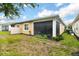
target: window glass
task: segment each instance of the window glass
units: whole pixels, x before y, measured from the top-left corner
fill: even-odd
[[[26,30],[30,29],[28,28],[28,24],[25,24],[24,27],[25,31]]]
[[[19,25],[16,26],[19,27]]]
[[[11,27],[15,27],[15,25],[11,25]]]

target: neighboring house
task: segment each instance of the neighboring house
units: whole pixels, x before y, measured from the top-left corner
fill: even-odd
[[[0,31],[10,31],[11,27],[11,25],[9,25],[13,23],[2,23],[0,25]]]
[[[0,25],[0,31],[9,31],[9,25],[1,24]]]
[[[11,30],[11,34],[15,34],[20,33],[31,35],[42,34],[48,34],[54,37],[63,33],[64,31],[65,25],[58,15],[56,15],[54,16],[44,17],[31,20],[17,23],[11,24],[11,28],[12,26]]]
[[[72,29],[75,35],[77,35],[79,38],[79,14],[72,23],[72,25],[71,23]]]

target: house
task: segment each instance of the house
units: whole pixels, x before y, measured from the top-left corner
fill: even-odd
[[[6,23],[0,23],[0,31],[10,31],[11,27],[11,24],[15,23],[13,22],[10,22]]]
[[[59,16],[60,15],[56,15],[52,16],[45,17],[34,19],[28,21],[20,22],[12,24],[11,25],[11,34],[17,34],[21,33],[30,35],[43,34],[48,34],[54,37],[63,33],[64,31],[65,25]]]
[[[9,31],[10,27],[9,29],[10,25],[8,24],[0,24],[0,31]]]
[[[72,29],[75,35],[79,37],[79,15],[77,15],[77,16],[73,22],[71,23]]]

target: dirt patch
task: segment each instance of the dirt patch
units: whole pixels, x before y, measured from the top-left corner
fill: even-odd
[[[0,35],[0,39],[3,39],[9,36],[10,35]]]
[[[19,55],[26,56],[37,56],[35,55],[40,56],[56,55],[71,55],[71,52],[74,51],[76,51],[70,47],[68,47],[60,44],[62,43],[50,40],[44,41],[38,39],[40,38],[33,38],[32,36],[22,35],[22,37],[20,41],[12,43],[6,44],[1,44],[0,47],[0,55],[15,55],[19,56],[17,55],[21,56]],[[8,36],[4,36],[5,38]],[[3,37],[2,35],[1,37]],[[34,42],[35,40],[36,42]],[[38,40],[39,41],[37,41],[37,40]],[[33,41],[33,42],[32,43],[32,41]]]

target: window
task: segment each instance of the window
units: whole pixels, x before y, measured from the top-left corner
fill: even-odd
[[[2,31],[8,31],[9,28],[8,25],[2,25]]]
[[[11,27],[15,27],[15,25],[11,25]]]
[[[24,30],[28,30],[29,29],[28,24],[25,24],[24,26]]]
[[[19,27],[19,25],[16,26]]]

